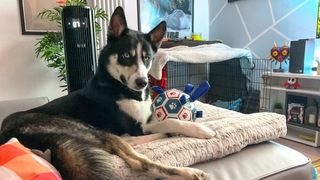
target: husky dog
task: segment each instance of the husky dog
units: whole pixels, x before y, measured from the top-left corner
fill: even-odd
[[[135,152],[130,144],[143,143],[143,141],[134,141],[135,137],[126,140],[118,135],[129,134],[134,137],[148,133],[155,133],[149,138],[143,138],[150,140],[164,137],[164,133],[177,133],[198,138],[210,138],[214,135],[211,130],[197,123],[179,121],[171,119],[161,122],[157,122],[152,118],[151,101],[148,88],[148,74],[154,55],[161,44],[162,39],[166,31],[166,23],[162,22],[147,34],[145,34],[128,29],[123,9],[118,6],[111,17],[108,32],[108,42],[100,54],[97,73],[84,88],[52,101],[42,106],[29,110],[12,114],[4,120],[0,133],[0,143],[4,143],[11,138],[15,137],[28,148],[44,151],[47,149],[51,150],[51,162],[66,180],[95,180],[110,179],[110,169],[107,165],[109,155],[117,155],[127,163],[129,167],[154,179],[166,179],[199,180],[208,179],[207,174],[199,170],[186,167],[172,167],[153,162],[144,156]]]

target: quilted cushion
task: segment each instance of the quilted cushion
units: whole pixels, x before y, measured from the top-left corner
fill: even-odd
[[[38,180],[42,179],[49,180],[63,180],[58,172],[50,163],[38,156],[34,154],[27,148],[22,145],[16,138],[13,138],[6,143],[0,146],[0,179],[13,180],[23,179],[24,180]]]

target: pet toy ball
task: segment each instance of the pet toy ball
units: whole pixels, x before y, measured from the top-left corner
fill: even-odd
[[[185,86],[184,92],[176,89],[172,89],[165,91],[156,85],[152,88],[154,92],[158,93],[154,100],[152,105],[154,112],[154,116],[158,121],[162,121],[171,118],[178,119],[184,121],[194,121],[198,117],[202,117],[202,111],[198,111],[195,106],[193,102],[206,93],[210,88],[210,84],[206,81],[201,84],[197,89],[193,91],[194,87],[191,83],[186,85]]]

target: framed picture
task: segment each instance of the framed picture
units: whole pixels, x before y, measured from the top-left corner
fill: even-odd
[[[46,19],[42,19],[39,17],[37,17],[39,13],[45,9],[52,9],[58,5],[55,1],[35,0],[19,0],[20,15],[21,19],[22,34],[40,35],[45,33],[49,31],[55,31],[59,30],[57,24]]]
[[[287,121],[289,122],[301,124],[306,123],[304,122],[305,116],[305,107],[307,106],[308,98],[304,96],[300,96],[295,94],[287,93],[286,96],[286,101],[287,113],[286,111]]]
[[[292,103],[288,104],[287,121],[296,123],[303,124],[304,122],[304,107],[305,109],[304,105],[296,103]]]
[[[151,30],[163,20],[167,22],[167,36],[172,36],[175,38],[183,38],[192,34],[193,30],[193,0],[138,0],[138,26],[139,30],[145,33],[149,32]]]

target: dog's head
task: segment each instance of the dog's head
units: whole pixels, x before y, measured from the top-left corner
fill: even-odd
[[[162,22],[147,34],[138,32],[128,29],[124,12],[122,8],[117,7],[110,19],[108,31],[108,42],[106,46],[101,52],[99,60],[99,69],[111,75],[111,77],[118,81],[129,88],[136,91],[142,91],[148,86],[148,72],[151,67],[152,61],[156,52],[161,44],[163,36],[166,32],[166,22]]]

